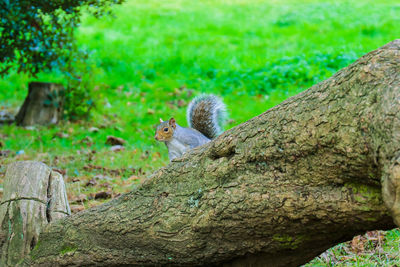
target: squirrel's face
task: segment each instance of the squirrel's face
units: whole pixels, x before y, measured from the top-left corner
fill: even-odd
[[[168,121],[162,121],[162,119],[160,119],[160,123],[157,127],[155,135],[155,139],[158,141],[162,141],[163,142],[172,140],[173,135],[176,128],[176,122],[174,118],[172,118]]]

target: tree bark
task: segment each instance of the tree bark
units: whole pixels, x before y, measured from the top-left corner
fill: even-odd
[[[17,124],[23,126],[28,126],[38,124],[42,125],[55,124],[62,118],[64,101],[64,88],[62,85],[53,83],[31,82],[29,86],[28,94],[15,119]]]
[[[400,39],[381,48],[366,55],[328,79],[252,119],[224,133],[213,141],[189,152],[153,174],[147,182],[135,190],[108,203],[51,224],[40,236],[40,241],[26,262],[34,266],[78,266],[164,265],[179,266],[195,265],[254,266],[294,266],[305,263],[328,248],[367,230],[394,228],[390,212],[399,224],[400,178],[399,172],[400,138]]]
[[[8,166],[5,177],[4,186],[4,195],[0,204],[0,245],[1,251],[0,266],[14,266],[30,253],[30,252],[37,243],[41,230],[50,222],[64,217],[70,214],[64,183],[61,174],[52,171],[43,163],[26,161],[28,162],[17,162]]]

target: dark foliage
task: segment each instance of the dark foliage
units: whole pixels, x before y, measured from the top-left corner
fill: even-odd
[[[96,16],[100,16],[109,12],[109,7],[113,4],[121,3],[123,0],[67,0],[45,1],[11,0],[0,0],[0,76],[8,73],[10,69],[15,67],[18,72],[23,72],[33,74],[43,71],[49,70],[64,66],[70,57],[74,56],[74,50],[73,31],[79,24],[81,10],[85,9]]]

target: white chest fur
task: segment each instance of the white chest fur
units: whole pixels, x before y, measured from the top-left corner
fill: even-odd
[[[166,142],[166,144],[168,148],[169,156],[170,160],[171,160],[182,155],[185,152],[190,149],[190,146],[180,142],[178,140],[174,139],[169,142]]]

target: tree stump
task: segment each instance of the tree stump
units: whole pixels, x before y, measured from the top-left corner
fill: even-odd
[[[23,126],[28,126],[36,124],[44,125],[51,124],[56,124],[62,118],[64,101],[64,89],[63,85],[53,83],[31,82],[29,86],[28,96],[26,98],[15,119],[17,124]]]
[[[37,243],[40,232],[51,221],[70,215],[70,209],[68,204],[64,182],[61,174],[53,171],[43,163],[28,161],[23,162],[16,162],[9,165],[6,172],[4,184],[4,195],[0,204],[0,241],[1,253],[0,266],[14,266],[30,253]]]

